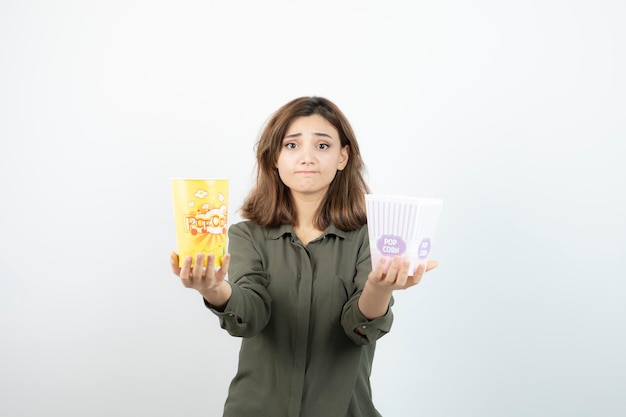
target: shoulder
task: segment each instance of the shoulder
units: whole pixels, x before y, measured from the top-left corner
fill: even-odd
[[[366,223],[357,229],[345,231],[337,228],[332,224],[326,229],[325,234],[333,234],[339,237],[344,240],[353,242],[358,243],[368,242],[368,228]]]
[[[358,241],[367,244],[369,243],[369,239],[368,230],[367,224],[364,224],[364,225],[354,231],[355,237]]]
[[[229,237],[244,236],[254,240],[258,240],[275,239],[293,230],[291,226],[286,225],[275,228],[271,228],[259,225],[253,221],[246,220],[233,224],[229,228]]]
[[[256,235],[263,234],[265,229],[252,221],[246,220],[230,225],[228,232],[230,236],[236,235],[234,236],[243,235]]]

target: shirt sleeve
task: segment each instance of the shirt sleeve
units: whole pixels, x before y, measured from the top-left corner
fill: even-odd
[[[251,337],[259,333],[268,323],[271,313],[271,298],[266,290],[269,280],[268,274],[263,270],[262,258],[256,245],[259,238],[263,240],[263,236],[253,236],[251,229],[243,224],[234,224],[229,229],[229,252],[231,256],[228,277],[228,281],[232,288],[232,294],[223,311],[218,311],[204,299],[205,305],[220,318],[220,326],[233,336],[244,337]]]
[[[389,332],[393,322],[393,315],[391,307],[394,301],[392,296],[386,314],[378,318],[370,320],[362,314],[358,306],[359,300],[371,269],[371,260],[369,248],[369,240],[367,236],[367,227],[363,227],[361,231],[361,242],[358,259],[355,271],[355,277],[356,291],[345,304],[342,312],[341,323],[346,334],[352,341],[358,345],[366,345],[371,344]]]

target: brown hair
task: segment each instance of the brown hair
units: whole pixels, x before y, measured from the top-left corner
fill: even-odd
[[[315,222],[316,227],[323,230],[332,223],[338,228],[345,231],[358,229],[366,223],[366,215],[364,194],[370,191],[363,177],[365,168],[354,133],[347,119],[337,106],[327,99],[320,97],[302,97],[293,100],[283,106],[274,113],[265,125],[256,144],[257,172],[256,185],[245,199],[242,209],[242,216],[264,227],[275,227],[285,224],[295,224],[297,215],[289,189],[280,179],[276,166],[282,143],[287,130],[294,119],[316,114],[322,116],[338,131],[342,148],[348,145],[349,157],[346,167],[337,173],[330,185],[327,194],[319,207]]]

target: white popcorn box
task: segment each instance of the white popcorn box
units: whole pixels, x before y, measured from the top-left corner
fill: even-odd
[[[434,238],[443,204],[443,200],[439,199],[390,195],[365,194],[372,267],[374,269],[381,257],[391,258],[397,256],[410,260],[410,276],[419,265],[427,263],[432,247]]]

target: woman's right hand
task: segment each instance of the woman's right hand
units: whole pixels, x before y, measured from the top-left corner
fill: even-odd
[[[185,287],[194,289],[201,293],[206,300],[211,304],[217,307],[224,306],[230,297],[232,290],[230,286],[225,279],[228,272],[228,268],[230,260],[230,255],[226,254],[223,259],[221,267],[216,270],[215,265],[215,257],[212,253],[207,255],[207,267],[202,267],[205,255],[201,253],[196,256],[195,263],[195,267],[191,267],[193,257],[189,256],[184,259],[181,266],[179,266],[179,255],[173,252],[170,257],[170,261],[172,272],[180,278],[182,283]]]

